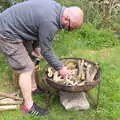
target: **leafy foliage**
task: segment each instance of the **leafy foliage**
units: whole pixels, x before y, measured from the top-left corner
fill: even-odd
[[[68,54],[68,50],[70,52],[72,52],[73,49],[85,48],[94,49],[92,50],[105,48],[110,47],[112,47],[120,45],[120,41],[118,39],[117,41],[117,36],[113,33],[107,30],[102,30],[104,29],[99,30],[95,28],[92,24],[84,24],[81,28],[81,29],[76,30],[71,33],[72,32],[63,31],[58,34],[55,39],[57,39],[54,45],[56,50],[61,54],[62,52],[63,54],[63,56],[67,54]],[[72,33],[72,37],[71,35]],[[64,46],[64,50],[63,48]],[[57,49],[58,48],[60,49]]]
[[[1,0],[0,3],[0,11],[2,11],[11,6],[19,2],[22,2],[24,0]]]
[[[120,45],[120,41],[118,41],[116,36],[111,32],[106,30],[100,29],[102,30],[97,30],[94,26],[90,24],[87,24],[85,25],[81,28],[79,32],[80,32],[80,36],[85,43],[87,47],[95,49],[110,47],[111,47],[115,46]]]

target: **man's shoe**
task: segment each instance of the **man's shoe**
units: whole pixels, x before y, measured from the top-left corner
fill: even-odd
[[[27,113],[38,116],[38,115],[42,116],[40,115],[47,115],[48,113],[48,109],[44,108],[40,108],[39,106],[34,103],[33,104],[32,106],[29,110],[26,106],[26,105],[23,106],[23,110],[26,114]]]

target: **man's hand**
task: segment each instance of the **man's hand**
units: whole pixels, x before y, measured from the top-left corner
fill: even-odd
[[[64,67],[58,71],[61,77],[62,76],[64,78],[70,75],[71,74],[71,70],[69,70],[65,67]]]
[[[39,58],[41,58],[41,52],[40,54],[41,49],[39,48],[34,48],[32,52],[32,56]]]

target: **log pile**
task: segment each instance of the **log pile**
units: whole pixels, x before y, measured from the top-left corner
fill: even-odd
[[[98,68],[98,64],[93,65],[89,63],[83,59],[81,60],[67,60],[63,61],[66,67],[71,70],[72,74],[69,76],[63,79],[59,74],[59,73],[52,68],[53,67],[48,67],[47,74],[48,78],[49,78],[55,82],[59,84],[61,84],[67,86],[81,86],[85,84],[85,82],[90,82],[94,81],[95,75],[97,74]]]
[[[12,110],[16,110],[20,108],[20,106],[23,102],[23,98],[21,98],[19,97],[19,93],[17,93],[19,92],[10,94],[8,93],[0,92],[0,111]]]

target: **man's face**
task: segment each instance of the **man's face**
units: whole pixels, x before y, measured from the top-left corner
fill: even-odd
[[[69,18],[66,23],[65,25],[65,29],[68,31],[71,31],[75,29],[79,28],[80,25],[76,23],[71,23],[73,22],[69,19],[71,18]]]

